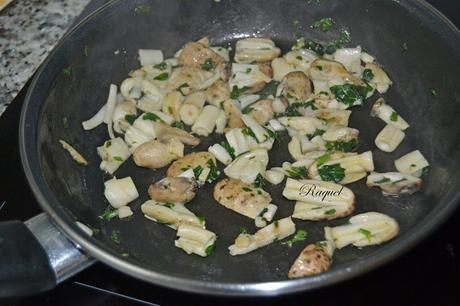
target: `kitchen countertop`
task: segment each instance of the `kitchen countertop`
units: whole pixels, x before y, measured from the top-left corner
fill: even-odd
[[[9,104],[43,61],[72,23],[81,13],[90,0],[15,0],[0,13],[0,68],[0,112],[0,116]]]

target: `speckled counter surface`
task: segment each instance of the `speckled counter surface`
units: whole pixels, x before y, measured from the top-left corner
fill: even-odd
[[[43,61],[62,36],[71,25],[76,17],[81,13],[90,0],[15,0],[0,13],[0,116],[9,104]]]

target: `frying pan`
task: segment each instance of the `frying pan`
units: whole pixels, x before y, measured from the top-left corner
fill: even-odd
[[[0,273],[0,296],[25,295],[49,289],[97,260],[137,278],[159,285],[187,291],[223,295],[275,295],[308,290],[343,281],[374,269],[408,250],[441,224],[457,205],[460,194],[459,170],[460,134],[460,90],[458,86],[460,71],[460,32],[444,17],[424,1],[409,0],[405,1],[376,0],[322,1],[320,5],[301,0],[263,1],[224,0],[219,3],[208,0],[182,1],[119,1],[110,2],[84,20],[62,40],[37,73],[26,98],[20,122],[20,152],[27,179],[39,203],[46,213],[27,221],[25,225],[16,221],[0,224],[0,255],[2,262]],[[400,224],[400,236],[384,245],[360,249],[349,247],[335,252],[333,266],[328,272],[308,278],[287,281],[286,272],[306,243],[296,243],[292,248],[276,243],[243,256],[230,257],[227,249],[243,225],[254,232],[253,221],[219,206],[212,198],[212,185],[205,186],[188,206],[195,213],[206,217],[207,227],[218,234],[217,249],[209,258],[189,256],[174,246],[175,231],[148,220],[141,215],[140,206],[147,198],[147,185],[165,176],[163,170],[138,169],[130,159],[116,173],[117,177],[133,176],[141,197],[131,204],[135,214],[128,220],[103,221],[99,217],[107,206],[103,193],[103,182],[109,178],[98,169],[100,161],[94,149],[108,138],[106,128],[101,126],[92,131],[82,131],[81,122],[92,116],[105,102],[110,83],[120,84],[130,71],[138,66],[137,53],[138,48],[160,48],[169,57],[185,43],[208,35],[213,45],[227,45],[242,37],[271,37],[285,52],[294,41],[294,33],[299,32],[322,43],[335,39],[339,27],[346,27],[352,34],[352,45],[361,45],[377,58],[394,81],[394,85],[385,97],[411,125],[401,146],[392,154],[377,151],[372,142],[384,123],[369,116],[370,106],[377,96],[372,97],[364,106],[354,109],[350,125],[361,130],[359,151],[373,150],[376,170],[383,172],[393,170],[393,159],[418,148],[432,164],[421,191],[413,195],[397,198],[383,197],[378,190],[368,189],[362,181],[350,185],[357,198],[357,212],[378,211],[394,217]],[[343,224],[346,219],[327,222],[296,221],[297,229],[308,230],[308,243],[323,239],[323,226]],[[293,204],[281,196],[283,184],[268,189],[279,208],[276,219],[292,214]],[[86,167],[78,166],[59,145],[58,139],[64,139],[78,149],[90,162]],[[288,136],[270,152],[270,168],[290,159],[286,150]],[[333,17],[338,25],[333,31],[322,34],[308,26],[322,17]],[[205,137],[195,150],[206,150],[208,146],[220,140],[219,136]],[[97,230],[91,238],[76,225],[76,220]],[[151,8],[144,15],[135,10],[142,4]],[[110,238],[119,231],[120,244]],[[71,74],[63,74],[63,68],[71,67]],[[65,128],[61,122],[68,117],[69,127]],[[430,94],[430,88],[436,89],[437,96]]]

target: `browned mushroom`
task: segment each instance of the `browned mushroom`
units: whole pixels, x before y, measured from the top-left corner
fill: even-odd
[[[166,142],[171,139],[175,139],[179,141],[184,144],[195,146],[200,143],[200,139],[181,129],[169,126],[169,125],[156,121],[158,122],[154,122],[154,127],[156,134],[157,139],[162,142]]]
[[[221,64],[224,60],[221,56],[209,48],[198,42],[190,42],[185,45],[180,54],[178,58],[178,64],[184,66],[194,67],[206,70],[214,70],[214,68]]]
[[[326,251],[323,247],[317,244],[308,244],[302,251],[291,267],[288,274],[288,278],[297,278],[319,274],[324,272],[328,270],[332,263],[332,258]]]
[[[269,99],[265,99],[258,101],[250,106],[251,110],[249,114],[251,117],[255,119],[258,123],[262,125],[266,124],[269,120],[273,119],[274,115],[273,106],[273,100]]]
[[[160,141],[155,140],[149,141],[137,147],[133,154],[133,159],[137,166],[149,168],[154,169],[163,167],[167,165],[179,157],[183,156],[183,144],[182,144],[176,140],[172,139],[164,143]]]
[[[287,74],[283,79],[280,86],[283,87],[282,94],[287,97],[292,97],[299,101],[306,101],[312,92],[312,88],[310,80],[308,76],[304,73],[300,71],[295,71]]]
[[[167,177],[149,186],[148,193],[150,198],[158,202],[167,203],[165,202],[176,203],[186,203],[190,201],[195,197],[197,189],[197,182],[193,179],[181,177]]]

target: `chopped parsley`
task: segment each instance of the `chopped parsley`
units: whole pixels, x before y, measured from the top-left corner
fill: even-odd
[[[428,176],[429,172],[429,166],[427,166],[423,168],[422,171],[422,176]]]
[[[197,217],[198,219],[200,224],[203,225],[205,224],[205,217],[203,216],[199,216]]]
[[[148,113],[145,113],[142,117],[143,120],[160,121],[161,121],[161,118],[157,115],[156,114],[147,112]]]
[[[63,69],[63,74],[68,77],[70,77],[72,75],[72,71],[71,67],[67,67]]]
[[[242,109],[242,114],[247,114],[253,111],[254,110],[252,106],[253,105],[249,105],[245,107]]]
[[[69,127],[69,121],[67,117],[63,117],[62,120],[62,124],[65,129],[68,129]]]
[[[249,136],[255,139],[258,144],[259,142],[255,134],[252,130],[251,128],[247,127],[246,127],[242,129],[242,134],[247,135],[245,136]]]
[[[247,187],[242,187],[242,190],[246,192],[252,192],[252,189]]]
[[[111,235],[111,239],[115,244],[119,244],[121,243],[120,232],[121,231],[115,230],[113,231],[112,231]]]
[[[278,228],[279,227],[279,223],[278,220],[275,220],[273,223],[275,228]]]
[[[361,234],[364,235],[366,239],[370,242],[371,240],[371,233],[370,231],[363,228],[361,228],[357,231]]]
[[[215,243],[207,247],[205,251],[206,255],[207,256],[211,255],[215,250],[216,248]]]
[[[345,169],[340,166],[340,164],[335,164],[333,165],[322,165],[322,166],[318,168],[318,173],[323,181],[332,181],[336,183],[339,183],[345,176]]]
[[[381,184],[390,182],[392,181],[388,178],[385,177],[381,179],[373,182],[376,184]]]
[[[240,234],[248,234],[248,232],[247,228],[243,227],[240,227]]]
[[[257,93],[260,97],[260,99],[264,99],[271,95],[271,96],[275,96],[276,94],[277,88],[280,82],[272,81],[268,83],[267,83],[263,89]]]
[[[393,111],[390,116],[390,120],[394,122],[396,122],[398,119],[398,114],[394,111]]]
[[[163,81],[168,79],[169,78],[169,74],[167,72],[163,72],[165,73],[162,73],[153,78],[155,80]]]
[[[323,46],[321,44],[314,41],[310,39],[308,39],[305,43],[305,48],[315,52],[316,53],[321,56],[324,55],[325,51]]]
[[[175,121],[172,125],[173,127],[178,128],[184,130],[185,130],[185,126],[183,122],[181,121]]]
[[[127,252],[124,252],[120,254],[122,257],[128,257],[131,255]]]
[[[291,239],[287,241],[282,243],[283,244],[287,244],[290,249],[293,245],[293,244],[297,242],[306,240],[308,233],[304,230],[298,230],[292,239]]]
[[[297,56],[296,59],[300,61],[303,59],[301,56]]]
[[[374,79],[374,75],[371,69],[365,69],[363,72],[362,78],[365,82],[369,82]]]
[[[305,108],[303,109],[310,108],[313,110],[315,110],[317,109],[313,101],[308,101],[306,102],[297,102],[292,104],[287,107],[283,115],[284,116],[292,117],[293,116],[301,116],[301,113],[297,110],[300,108]]]
[[[247,68],[245,72],[247,73],[245,74],[247,74],[251,73],[252,69],[253,68]]]
[[[209,159],[207,162],[208,167],[209,165],[210,170],[209,174],[208,174],[206,182],[211,183],[215,181],[220,175],[221,173],[212,159]]]
[[[193,169],[194,176],[196,180],[198,180],[203,170],[203,169],[200,165],[194,168]]]
[[[316,159],[317,165],[319,167],[330,160],[331,160],[331,158],[330,154],[327,153],[321,156]]]
[[[146,4],[142,4],[144,5],[137,6],[134,11],[137,15],[146,15],[150,13],[150,6]]]
[[[337,49],[351,42],[351,34],[348,30],[344,29],[342,29],[341,28],[339,37],[335,40],[327,44],[325,48],[325,52],[329,54],[330,54],[334,53]]]
[[[167,63],[165,62],[161,62],[163,63],[156,64],[153,66],[155,69],[162,70],[166,70],[167,68]]]
[[[268,181],[259,173],[253,183],[253,186],[256,188],[262,188],[268,185]]]
[[[438,95],[437,90],[434,88],[430,88],[429,91],[431,95],[435,97],[436,96]]]
[[[334,215],[336,213],[336,209],[331,209],[326,211],[325,210],[325,215],[329,215],[327,216],[331,215]]]
[[[280,131],[272,131],[271,129],[264,127],[268,134],[268,137],[273,139],[275,141],[280,142],[282,139],[282,132]]]
[[[105,147],[108,148],[112,145],[112,141],[111,140],[108,140],[107,142],[106,140]]]
[[[114,218],[118,216],[118,210],[114,208],[110,205],[109,205],[99,217],[101,219],[107,221],[109,221]]]
[[[308,178],[308,172],[306,168],[307,167],[301,166],[303,167],[291,167],[291,169],[287,169],[286,172],[287,172],[287,176],[294,179],[298,179],[302,178],[304,179]]]
[[[207,58],[209,59],[206,59],[204,63],[201,66],[202,69],[208,71],[212,70],[213,69],[215,65],[212,59],[211,58]]]
[[[163,206],[167,207],[171,209],[176,205],[174,203],[166,202]]]
[[[133,124],[136,119],[136,116],[132,114],[129,114],[125,115],[125,120],[131,125]]]
[[[122,157],[118,156],[114,156],[113,159],[120,162],[123,162],[124,160]]]
[[[258,215],[258,217],[263,217],[264,214],[268,212],[268,208],[266,206]]]
[[[347,142],[341,141],[332,142],[326,143],[325,148],[326,146],[327,151],[334,151],[351,152],[355,150],[357,148],[358,144],[358,140],[355,138]]]
[[[312,28],[317,29],[318,29],[323,32],[327,32],[329,30],[333,27],[335,23],[333,19],[331,18],[324,18],[315,22],[312,26]]]
[[[313,134],[309,134],[305,136],[307,136],[309,140],[313,139],[314,137],[323,135],[325,132],[325,130],[320,129],[316,128]]]
[[[331,92],[335,95],[336,99],[347,106],[347,108],[358,104],[367,97],[368,93],[372,92],[372,87],[368,86],[364,86],[349,84],[342,85],[335,85],[330,88]]]
[[[232,90],[230,94],[230,98],[233,99],[238,99],[242,93],[248,89],[247,87],[239,88],[237,86],[233,86]]]
[[[229,143],[225,140],[220,143],[222,147],[226,148],[225,149],[229,154],[232,158],[233,160],[235,157],[235,152],[234,148],[231,147]]]

